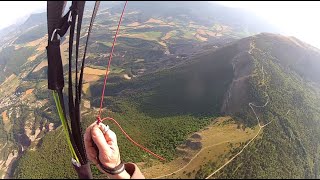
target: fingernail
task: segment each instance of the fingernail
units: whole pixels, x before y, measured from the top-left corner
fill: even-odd
[[[101,123],[99,127],[100,129],[103,133],[104,134],[109,130],[109,126],[102,123]]]

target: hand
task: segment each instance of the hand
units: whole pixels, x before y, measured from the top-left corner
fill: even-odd
[[[103,171],[98,162],[98,157],[103,166],[111,168],[113,168],[117,166],[121,163],[119,149],[117,143],[117,139],[116,135],[113,131],[109,129],[104,135],[102,129],[103,131],[105,125],[101,122],[98,126],[96,123],[92,123],[87,129],[84,135],[84,142],[87,155],[88,159],[95,164],[102,173],[106,173],[107,172]],[[107,175],[112,178],[123,179],[127,178],[130,179],[130,175],[125,171],[117,175],[113,175],[109,174]],[[94,146],[93,142],[95,143],[98,148],[99,152],[99,155],[98,153]]]

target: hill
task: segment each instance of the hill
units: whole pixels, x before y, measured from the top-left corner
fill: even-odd
[[[301,68],[300,61],[305,67],[318,66],[319,51],[304,43],[293,38],[274,34],[263,33],[234,42],[215,50],[209,50],[195,57],[187,63],[154,73],[142,76],[140,78],[111,84],[108,88],[106,96],[108,104],[109,114],[116,118],[132,136],[151,149],[164,156],[170,161],[180,157],[178,147],[191,134],[216,121],[215,117],[230,115],[238,126],[253,130],[262,126],[264,130],[259,130],[252,142],[248,140],[227,148],[223,154],[225,158],[213,159],[207,155],[208,161],[199,161],[197,165],[193,164],[195,168],[185,172],[186,177],[203,178],[208,176],[236,154],[249,142],[246,149],[223,168],[212,176],[217,178],[265,178],[269,177],[296,178],[314,178],[318,173],[317,163],[319,140],[319,100],[317,93],[319,89],[315,86],[318,82],[317,76]],[[148,158],[135,147],[128,143],[116,128],[110,125],[120,135],[119,140],[123,143],[120,147],[125,160],[146,163],[143,167],[144,171],[148,174],[148,168],[155,166],[157,162]],[[34,158],[42,154],[47,154],[44,150],[45,146],[41,146],[38,152],[29,152],[20,160],[16,177],[47,177],[51,177],[47,169],[39,172],[39,176],[25,176],[30,171],[24,170],[31,163],[45,163],[38,158]],[[101,85],[98,81],[92,85],[90,90],[92,98],[88,97],[94,106],[99,93],[96,89],[101,89]],[[270,102],[262,108],[254,107],[254,112],[250,109],[249,102],[253,103],[257,106],[263,105],[266,101]],[[86,123],[92,122],[94,115],[89,113]],[[53,159],[55,164],[67,163],[61,160]],[[288,55],[279,52],[285,49]],[[258,126],[256,117],[261,120]]]

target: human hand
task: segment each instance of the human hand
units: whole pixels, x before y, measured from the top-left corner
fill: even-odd
[[[120,164],[121,162],[119,149],[118,147],[116,134],[105,125],[102,123],[99,124],[93,123],[86,130],[84,137],[84,142],[88,159],[95,164],[102,173],[106,173],[109,177],[114,178],[120,179],[129,178],[130,180],[130,176],[125,170],[121,173],[116,175],[112,175],[107,173],[103,170],[99,164],[99,160],[103,166],[109,168],[114,168]],[[106,131],[104,130],[109,129]]]

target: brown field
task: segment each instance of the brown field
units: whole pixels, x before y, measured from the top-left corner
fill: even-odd
[[[87,94],[90,86],[90,83],[83,83],[82,88],[83,92],[86,94]]]
[[[136,22],[126,25],[130,27],[135,27],[140,25],[140,23],[139,22]]]
[[[30,61],[33,61],[41,54],[37,53],[35,55],[31,56],[26,60]]]
[[[197,33],[200,35],[202,35],[206,36],[208,34],[204,31],[206,30],[201,29],[197,29]]]
[[[106,70],[97,69],[88,67],[85,67],[84,70],[84,74],[95,75],[99,75],[97,76],[101,75],[105,75],[106,74]]]
[[[207,38],[200,36],[202,35],[196,34],[196,36],[195,37],[200,40],[203,41],[207,41]]]
[[[131,37],[136,38],[147,39],[147,37],[143,34],[119,34],[118,37]]]
[[[162,41],[157,43],[159,43],[159,44],[165,47],[167,47],[166,43]]]
[[[85,74],[84,73],[83,78],[84,83],[90,82],[94,82],[99,80],[100,78],[100,76],[96,75],[89,74]]]
[[[11,81],[18,76],[14,75],[16,74],[12,74],[0,85],[2,85]]]
[[[24,100],[28,95],[32,94],[32,93],[34,89],[28,89],[25,93],[21,98],[21,100]]]
[[[32,93],[34,89],[28,89],[25,93],[25,95],[28,95]]]
[[[2,115],[3,123],[6,124],[9,122],[9,119],[7,115],[7,111],[6,109],[3,113],[2,111]]]
[[[189,23],[189,26],[187,27],[196,28],[196,29],[200,28],[200,26],[195,24]]]
[[[37,45],[41,44],[41,42],[44,42],[42,41],[47,40],[46,37],[47,39],[47,35],[43,37],[33,41],[27,43],[26,46],[33,46],[31,47],[35,46],[39,46]]]
[[[161,25],[167,24],[161,20],[156,19],[152,18],[149,19],[149,20],[144,23],[152,23],[163,24]]]
[[[26,46],[32,46],[30,47],[38,46],[36,50],[36,52],[32,57],[31,55],[28,59],[28,61],[32,61],[36,59],[39,55],[45,52],[45,49],[47,45],[47,40],[48,36],[46,34],[45,36],[39,39],[33,41],[26,44]]]
[[[134,61],[135,63],[144,62],[144,59],[136,59],[138,60]]]
[[[207,30],[206,33],[207,35],[211,36],[215,36],[217,34],[211,31]]]
[[[89,67],[85,67],[84,70],[83,79],[84,83],[87,83],[96,81],[100,79],[102,77],[100,76],[105,76],[105,74],[106,70],[103,70]],[[73,72],[72,77],[73,78],[75,78],[75,72]],[[78,72],[78,79],[80,76],[80,72]],[[109,70],[108,75],[110,72]]]
[[[42,62],[37,65],[39,66],[35,66],[37,67],[32,71],[35,72],[36,72],[47,66],[48,66],[48,62],[46,61],[42,61]]]
[[[135,34],[121,34],[123,35],[119,34],[118,37],[127,37],[138,38],[148,40],[158,40],[157,38],[148,36],[149,35],[142,33],[137,34],[139,33]]]
[[[171,31],[167,33],[166,34],[165,36],[160,39],[162,40],[169,40],[167,39],[171,38],[172,34],[173,34],[177,31]]]
[[[129,74],[124,74],[124,76],[123,77],[128,80],[130,80],[132,78],[127,75]]]
[[[68,40],[68,36],[66,36],[66,40],[63,42],[62,43],[60,47],[61,47],[61,54],[63,66],[64,65],[68,63],[68,52],[67,50],[69,46]]]
[[[150,28],[155,27],[149,24],[143,24],[145,25],[141,25],[133,28],[135,29],[146,28]],[[119,33],[119,35],[120,35],[120,34]]]
[[[195,174],[199,169],[201,165],[207,164],[210,160],[217,163],[219,165],[223,164],[227,160],[222,156],[227,154],[231,150],[230,143],[235,147],[239,146],[239,143],[244,142],[251,139],[255,135],[258,128],[254,129],[247,128],[244,130],[241,128],[237,129],[237,124],[229,117],[219,117],[212,124],[196,133],[199,138],[191,138],[191,135],[188,139],[194,142],[201,142],[202,146],[199,150],[193,150],[185,144],[178,146],[177,150],[179,157],[168,163],[164,164],[158,162],[154,166],[146,168],[142,167],[142,171],[147,178],[194,178]],[[186,175],[188,172],[192,172],[190,177]]]

